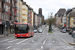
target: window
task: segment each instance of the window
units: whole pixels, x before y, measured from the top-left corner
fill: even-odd
[[[4,3],[4,9],[6,5]]]
[[[72,23],[75,24],[75,22]]]
[[[4,20],[6,19],[5,16],[6,17],[4,12]]]
[[[75,20],[75,18],[72,19]]]
[[[10,6],[9,8],[9,13],[10,11]]]
[[[1,11],[0,13],[0,19],[1,17]]]
[[[3,12],[2,14],[2,20],[3,18]]]
[[[9,0],[9,4],[10,2],[10,0]]]
[[[0,3],[0,9],[1,7],[1,1]]]

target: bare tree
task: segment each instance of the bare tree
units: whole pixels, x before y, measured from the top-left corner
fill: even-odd
[[[55,24],[56,20],[56,18],[53,18],[52,14],[53,16],[53,13],[50,13],[50,16],[48,16],[48,21],[47,21],[49,26],[49,30],[51,33],[52,30],[52,26],[51,28],[52,24]]]

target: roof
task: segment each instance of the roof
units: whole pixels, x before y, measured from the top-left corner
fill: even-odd
[[[66,11],[66,15],[70,13],[72,10],[73,9],[69,9]]]
[[[62,8],[58,10],[57,14],[64,14],[66,10],[67,9]]]
[[[69,15],[69,17],[75,17],[75,12],[71,12]]]

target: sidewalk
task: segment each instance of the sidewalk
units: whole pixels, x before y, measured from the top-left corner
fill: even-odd
[[[14,33],[10,33],[9,35],[4,37],[4,34],[0,34],[0,38],[11,37],[11,36],[15,36],[15,34]]]
[[[59,31],[59,29],[58,29],[56,30],[55,30],[54,34],[56,35],[62,39],[66,42],[71,45],[75,45],[74,40],[71,36],[71,35],[68,34],[68,31],[67,33],[63,33]],[[60,32],[60,33],[59,34],[59,32]]]

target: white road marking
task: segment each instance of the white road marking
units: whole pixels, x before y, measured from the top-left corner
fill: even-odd
[[[22,49],[25,50],[31,50],[29,49]]]
[[[8,49],[13,46],[9,46],[9,47],[6,48]]]
[[[56,50],[54,49],[49,49],[52,50]]]
[[[9,41],[9,42],[13,42],[18,40],[20,39],[16,39],[16,40]]]
[[[8,41],[10,39],[8,39],[0,41],[1,42]]]
[[[29,39],[26,39],[17,43],[15,44],[19,44]]]
[[[38,50],[42,50],[40,49],[35,49]]]
[[[47,36],[43,43],[44,45],[46,42]]]
[[[32,42],[35,42],[33,39]]]
[[[41,49],[43,49],[43,46],[41,46]]]
[[[54,40],[53,42],[55,42]]]
[[[44,41],[43,43],[44,45],[46,41]]]
[[[48,36],[48,33],[47,34]]]
[[[71,45],[70,44],[61,38],[59,36],[55,35],[57,37],[67,44],[67,45]]]

